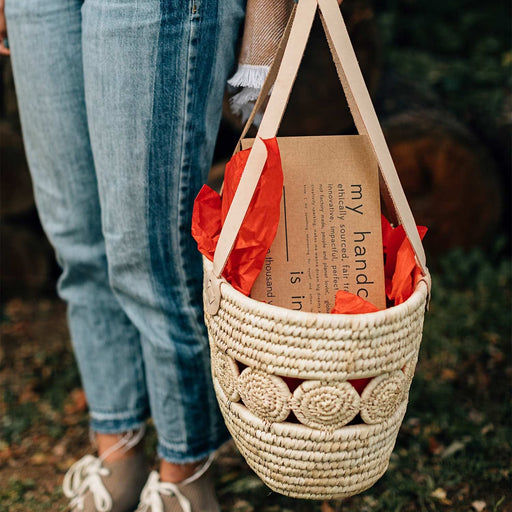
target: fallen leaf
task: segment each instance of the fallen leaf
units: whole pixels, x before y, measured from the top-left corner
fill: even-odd
[[[55,456],[62,457],[66,454],[66,443],[64,442],[63,442],[56,444],[52,451]]]
[[[457,377],[457,373],[455,370],[448,368],[444,368],[441,373],[441,378],[444,380],[449,380],[447,381],[455,380]]]
[[[489,352],[491,357],[491,361],[494,365],[499,364],[504,361],[505,357],[504,353],[495,347],[491,346],[490,348],[489,346]]]
[[[491,422],[490,424],[486,425],[482,428],[481,433],[483,435],[485,435],[490,432],[494,430],[494,426]]]
[[[373,508],[376,508],[378,504],[378,500],[377,500],[371,496],[365,496],[363,499],[364,503],[369,506]]]
[[[12,457],[12,451],[8,445],[6,448],[1,448],[0,451],[0,461],[9,461]]]
[[[486,502],[485,502],[481,500],[476,500],[471,503],[472,508],[477,512],[483,512],[486,508]]]
[[[480,424],[484,421],[485,417],[483,413],[480,411],[475,410],[477,409],[471,409],[468,415],[469,418],[473,423]]]
[[[441,455],[441,458],[446,458],[465,448],[465,443],[464,443],[460,441],[455,441],[449,445],[443,452]]]
[[[19,403],[22,404],[27,403],[31,403],[35,402],[39,400],[39,394],[35,393],[33,389],[29,387],[25,387],[27,388],[23,389],[19,397]]]
[[[431,493],[431,496],[437,499],[442,500],[446,499],[447,495],[446,491],[442,488],[437,488],[436,490]]]
[[[87,403],[84,391],[80,387],[71,391],[70,398],[65,405],[64,409],[67,414],[73,414],[79,412],[85,411],[87,407]]]
[[[219,481],[222,483],[224,483],[232,481],[236,479],[239,475],[239,471],[230,471],[232,472],[227,472],[225,473],[221,476]]]
[[[447,493],[445,489],[441,488],[436,488],[431,494],[432,497],[438,500],[443,504],[446,505],[452,505],[452,501],[448,499],[447,498]]]
[[[445,446],[437,441],[437,439],[432,435],[428,437],[429,450],[433,455],[437,455],[441,454],[445,449]]]
[[[248,502],[244,500],[236,500],[236,501],[233,506],[233,510],[237,511],[238,512],[252,512],[254,511],[254,507]]]
[[[321,506],[321,512],[335,512],[335,509],[326,501],[324,501]]]
[[[31,457],[31,462],[35,465],[42,465],[47,463],[48,459],[46,454],[41,452],[38,452]]]

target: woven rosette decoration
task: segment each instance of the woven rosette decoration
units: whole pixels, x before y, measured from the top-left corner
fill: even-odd
[[[286,31],[282,44],[250,119],[249,125],[273,84],[273,89],[251,150],[244,157],[245,167],[226,211],[215,221],[214,245],[204,253],[204,305],[211,350],[212,374],[216,395],[227,426],[238,448],[250,466],[268,486],[278,492],[298,498],[327,499],[350,496],[363,491],[375,483],[386,470],[407,405],[409,391],[419,353],[425,311],[430,291],[430,280],[421,240],[425,230],[416,227],[360,71],[336,0],[299,0]],[[336,305],[332,314],[294,311],[255,300],[243,293],[240,279],[231,277],[230,255],[234,249],[240,259],[238,234],[244,231],[247,212],[256,207],[251,201],[261,193],[260,177],[268,172],[271,150],[269,143],[276,135],[317,10],[319,10],[336,66],[359,132],[369,140],[400,225],[394,229],[383,219],[383,233],[388,307],[380,311],[358,302]],[[196,215],[197,218],[218,218],[219,198],[212,196],[215,215]],[[208,238],[202,230],[202,243],[208,244]],[[269,233],[275,228],[264,225]]]

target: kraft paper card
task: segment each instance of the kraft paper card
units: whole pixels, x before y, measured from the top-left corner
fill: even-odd
[[[251,297],[275,305],[295,310],[329,313],[334,305],[337,290],[344,290],[357,295],[381,309],[386,308],[378,166],[366,136],[348,136],[295,137],[277,138],[283,167],[284,181],[280,221],[275,239],[266,257],[264,266],[253,287]],[[253,140],[247,139],[242,142],[243,150],[251,146]]]

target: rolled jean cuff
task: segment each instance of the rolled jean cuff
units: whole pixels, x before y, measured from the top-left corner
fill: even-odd
[[[149,416],[149,412],[145,409],[140,411],[121,413],[96,413],[91,411],[90,416],[90,428],[95,432],[105,434],[116,434],[139,429],[143,426]]]
[[[223,427],[213,439],[207,439],[193,445],[184,446],[182,443],[176,444],[167,443],[160,439],[158,443],[158,456],[168,462],[178,464],[192,463],[204,459],[217,450],[226,442],[231,439],[229,432]]]

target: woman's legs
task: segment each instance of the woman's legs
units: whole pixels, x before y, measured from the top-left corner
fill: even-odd
[[[211,390],[205,328],[202,321],[200,260],[189,233],[192,202],[209,169],[220,113],[223,86],[233,60],[234,41],[243,13],[243,0],[108,2],[72,0],[10,0],[7,9],[13,63],[25,139],[41,219],[64,271],[59,281],[59,294],[67,301],[71,334],[90,407],[93,429],[106,435],[139,427],[147,415],[146,381],[159,437],[159,453],[167,462],[196,462],[218,447],[227,436]],[[108,445],[117,438],[100,437]],[[86,92],[84,98],[83,69],[85,69]]]
[[[44,228],[55,249],[63,271],[58,284],[59,295],[68,303],[69,327],[90,409],[92,426],[97,432],[116,433],[138,428],[149,416],[140,335],[119,304],[110,287],[104,239],[102,231],[97,182],[88,132],[83,81],[81,0],[7,0],[6,10],[13,68],[27,157],[30,167],[39,214]]]
[[[198,461],[216,449],[228,436],[216,403],[209,375],[209,357],[201,305],[202,272],[200,258],[190,232],[193,199],[207,176],[220,117],[224,84],[234,60],[235,39],[243,13],[243,0],[150,0],[107,2],[103,0],[86,0],[83,6],[83,52],[86,101],[90,135],[97,175],[111,287],[130,319],[140,332],[152,415],[158,432],[160,455],[168,462],[183,464]]]

